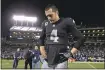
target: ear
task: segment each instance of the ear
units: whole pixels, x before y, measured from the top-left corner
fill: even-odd
[[[56,12],[59,16],[59,12],[57,11]]]

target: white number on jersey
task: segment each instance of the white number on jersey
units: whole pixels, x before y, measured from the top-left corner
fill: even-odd
[[[53,42],[58,42],[59,37],[57,35],[57,29],[53,29],[51,33],[50,41],[51,40],[55,41]],[[54,37],[53,38],[53,36],[54,36]]]

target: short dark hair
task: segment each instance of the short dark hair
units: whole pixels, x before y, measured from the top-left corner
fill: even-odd
[[[51,8],[53,12],[58,11],[58,8],[53,4],[48,4],[45,9],[45,11],[49,10]]]

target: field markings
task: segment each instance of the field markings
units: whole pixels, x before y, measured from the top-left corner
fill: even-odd
[[[88,63],[87,62],[88,65],[97,70],[97,68],[96,68],[92,65]]]
[[[75,63],[99,63],[97,64],[101,63],[99,64],[104,64],[104,62],[72,62]]]

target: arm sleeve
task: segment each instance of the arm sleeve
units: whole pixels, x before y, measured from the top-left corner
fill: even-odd
[[[77,41],[74,45],[74,48],[77,48],[79,51],[80,48],[83,44],[85,40],[84,37],[79,31],[76,27],[75,21],[71,18],[68,18],[67,20],[67,24],[69,32],[72,32],[70,33],[74,36],[73,37],[77,39]]]
[[[45,22],[46,22],[45,20],[42,24],[41,29],[42,27],[42,31],[39,39],[39,44],[40,46],[44,46],[44,42],[46,37],[46,33]]]

